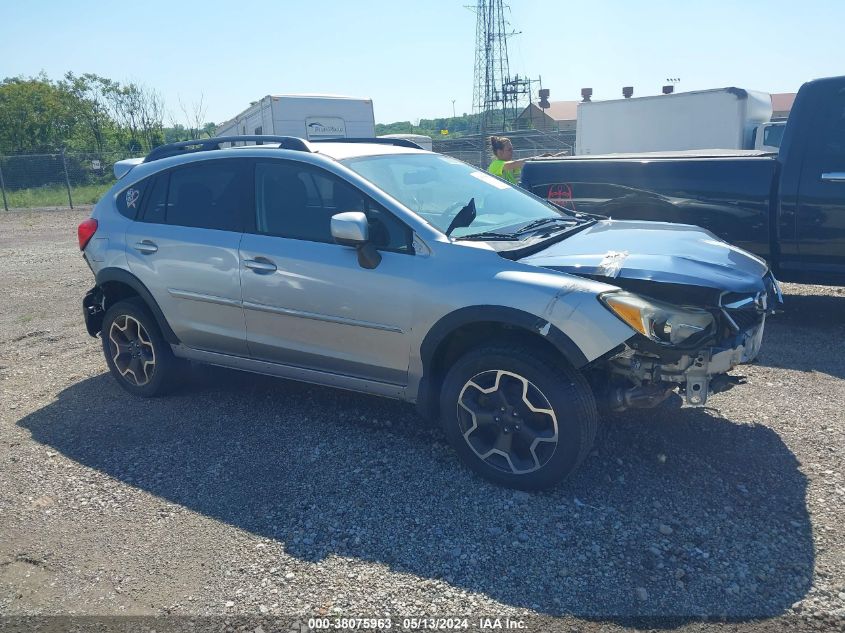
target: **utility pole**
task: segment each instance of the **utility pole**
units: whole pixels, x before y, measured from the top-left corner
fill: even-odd
[[[455,105],[456,100],[454,99],[452,100],[453,112],[453,118],[456,118]]]
[[[477,20],[476,25],[476,37],[473,106],[473,112],[481,115],[481,127],[483,132],[491,122],[492,113],[502,101],[501,88],[509,78],[509,63],[507,47],[507,39],[510,34],[506,31],[503,0],[477,0],[475,11]]]
[[[507,48],[507,38],[514,33],[507,33],[503,0],[478,0],[475,7],[476,19],[476,35],[473,104],[473,113],[479,115],[479,133],[484,140],[493,123],[493,117],[498,106],[504,106],[502,90],[509,77],[509,64]],[[482,142],[478,164],[483,165],[486,161],[486,143]],[[508,121],[503,117],[502,128],[504,132]],[[503,107],[503,116],[507,108]]]
[[[521,106],[530,103],[531,81],[525,77],[510,76],[507,39],[520,33],[511,29],[504,16],[504,10],[510,8],[501,0],[477,0],[476,7],[468,7],[477,14],[473,102],[473,114],[479,115],[479,132],[482,138],[497,125],[493,121],[501,113],[501,131],[504,132],[513,127]],[[484,164],[486,160],[486,152],[482,147],[479,164]]]

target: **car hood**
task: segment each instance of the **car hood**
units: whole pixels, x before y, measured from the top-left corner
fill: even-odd
[[[604,281],[622,287],[640,290],[644,285],[669,284],[676,286],[695,287],[717,292],[752,293],[765,289],[763,278],[768,269],[764,261],[751,254],[720,239],[708,231],[697,226],[654,222],[605,220],[600,222],[519,260],[523,263],[552,269]]]

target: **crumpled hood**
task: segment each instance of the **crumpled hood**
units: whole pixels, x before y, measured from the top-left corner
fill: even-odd
[[[766,263],[755,256],[718,238],[710,232],[695,226],[656,222],[606,220],[589,227],[540,251],[519,260],[524,263],[603,280],[624,287],[626,280],[679,284],[732,292],[754,292],[764,289],[763,277],[767,271]]]

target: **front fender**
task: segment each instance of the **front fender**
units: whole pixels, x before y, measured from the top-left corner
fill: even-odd
[[[525,311],[510,307],[494,305],[482,305],[461,308],[443,316],[429,331],[422,342],[420,353],[424,369],[430,367],[435,351],[449,334],[462,326],[476,322],[494,322],[517,327],[543,335],[576,369],[588,364],[588,359],[577,345],[561,330],[547,320]]]

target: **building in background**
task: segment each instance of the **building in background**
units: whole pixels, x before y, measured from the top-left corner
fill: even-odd
[[[772,120],[783,120],[787,119],[794,102],[797,93],[774,93],[769,96],[771,96],[772,106]]]
[[[575,131],[576,127],[578,101],[550,101],[550,106],[544,110],[534,103],[525,108],[517,118],[517,129],[534,129],[546,131]]]
[[[511,140],[514,145],[514,158],[525,158],[544,153],[575,153],[578,105],[582,101],[553,101],[544,111],[535,102],[523,109],[516,120],[516,130],[504,132]],[[455,157],[485,169],[490,160],[489,151],[489,136],[479,134],[468,134],[455,138],[434,138],[433,143],[434,151]],[[779,93],[770,95],[773,121],[784,121],[788,116],[795,98],[795,93]]]
[[[580,101],[555,101],[550,103],[550,107],[543,110],[536,103],[532,103],[521,112],[517,119],[517,129],[534,129],[546,131],[576,131],[577,107]],[[797,93],[772,93],[771,97],[772,105],[772,120],[785,120],[788,116]]]

